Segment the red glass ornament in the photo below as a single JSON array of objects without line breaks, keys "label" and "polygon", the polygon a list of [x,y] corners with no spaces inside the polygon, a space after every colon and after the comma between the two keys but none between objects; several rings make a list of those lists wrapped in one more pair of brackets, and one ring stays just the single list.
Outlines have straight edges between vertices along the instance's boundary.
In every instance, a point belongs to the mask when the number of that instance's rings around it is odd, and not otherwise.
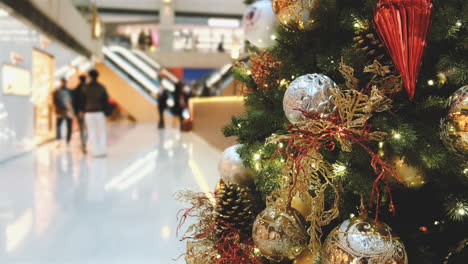
[{"label": "red glass ornament", "polygon": [[430,0],[380,0],[377,5],[374,16],[374,21],[378,32],[386,46],[391,56],[396,67],[401,75],[410,100],[414,98],[416,86],[416,82],[419,72],[424,49],[427,43],[426,38],[430,23],[430,19],[433,5]]}]

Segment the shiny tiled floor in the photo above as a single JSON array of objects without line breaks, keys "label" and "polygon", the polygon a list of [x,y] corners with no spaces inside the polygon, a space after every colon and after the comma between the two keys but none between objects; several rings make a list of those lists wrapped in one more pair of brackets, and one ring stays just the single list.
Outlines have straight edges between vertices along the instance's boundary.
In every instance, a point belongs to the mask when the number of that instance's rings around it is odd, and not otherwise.
[{"label": "shiny tiled floor", "polygon": [[181,133],[175,130],[158,130],[152,125],[112,124],[109,130],[109,156],[104,159],[92,159],[79,153],[76,135],[70,149],[57,149],[54,143],[41,147],[34,152],[0,165],[0,264],[149,264],[184,263],[183,258],[174,261],[184,250],[184,244],[177,239],[175,234],[177,210],[185,206],[173,200],[173,193],[182,188],[209,191],[215,186],[217,179],[217,163],[220,152],[209,145],[192,133]]}]

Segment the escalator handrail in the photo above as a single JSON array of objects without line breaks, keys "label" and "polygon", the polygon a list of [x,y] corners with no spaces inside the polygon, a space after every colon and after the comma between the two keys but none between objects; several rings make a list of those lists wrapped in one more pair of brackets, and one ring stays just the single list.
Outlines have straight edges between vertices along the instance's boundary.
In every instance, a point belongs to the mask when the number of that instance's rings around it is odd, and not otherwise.
[{"label": "escalator handrail", "polygon": [[138,83],[149,91],[156,94],[160,92],[160,87],[157,86],[151,82],[144,76],[134,68],[131,66],[121,58],[115,54],[110,50],[104,47],[103,50],[104,55],[107,57],[120,68],[129,75],[133,77]]},{"label": "escalator handrail", "polygon": [[126,59],[137,68],[154,80],[158,80],[158,72],[151,67],[148,66],[148,65],[141,61],[141,59],[133,54],[133,53],[126,49],[118,46],[110,46],[109,49],[114,52],[117,53],[121,54]]}]

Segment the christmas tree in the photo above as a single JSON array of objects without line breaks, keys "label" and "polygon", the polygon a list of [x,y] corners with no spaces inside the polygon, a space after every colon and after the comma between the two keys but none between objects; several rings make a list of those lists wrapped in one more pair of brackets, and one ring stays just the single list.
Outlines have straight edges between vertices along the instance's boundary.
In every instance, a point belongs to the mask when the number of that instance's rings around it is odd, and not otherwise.
[{"label": "christmas tree", "polygon": [[[235,77],[245,84],[245,114],[235,117],[224,129],[225,136],[236,136],[240,144],[225,151],[220,164],[221,182],[213,197],[189,192],[179,193],[179,198],[191,202],[193,207],[182,212],[183,220],[189,216],[198,217],[199,222],[191,227],[186,263],[425,263],[467,263],[468,224],[468,89],[467,85],[468,68],[467,1],[461,0],[261,0],[245,2],[250,5],[244,17],[245,36],[251,43],[248,62],[239,62],[233,70]],[[257,217],[233,222],[234,217],[253,214]],[[238,186],[237,191],[227,191],[224,182]]]}]

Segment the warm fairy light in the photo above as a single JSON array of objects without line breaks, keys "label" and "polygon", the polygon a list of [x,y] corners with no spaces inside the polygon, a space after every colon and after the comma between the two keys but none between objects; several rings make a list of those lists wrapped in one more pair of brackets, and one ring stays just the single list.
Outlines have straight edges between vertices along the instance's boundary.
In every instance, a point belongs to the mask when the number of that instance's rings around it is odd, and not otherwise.
[{"label": "warm fairy light", "polygon": [[271,40],[276,40],[277,36],[276,38],[276,34],[275,36],[274,34],[270,36]]},{"label": "warm fairy light", "polygon": [[240,47],[236,47],[238,46],[234,47],[231,50],[231,54],[230,54],[232,59],[234,60],[238,60],[240,57]]},{"label": "warm fairy light", "polygon": [[423,232],[428,232],[428,228],[424,226],[422,226],[421,228],[420,226],[420,231]]},{"label": "warm fairy light", "polygon": [[344,165],[339,163],[335,163],[334,165],[333,163],[333,171],[335,175],[340,176],[344,176],[346,173],[347,167]]},{"label": "warm fairy light", "polygon": [[354,218],[355,216],[355,214],[351,213],[350,216],[350,218]]},{"label": "warm fairy light", "polygon": [[279,160],[283,163],[285,162],[285,159],[281,158],[283,159]]},{"label": "warm fairy light", "polygon": [[281,87],[282,86],[287,84],[287,80],[286,79],[282,79],[280,82]]},{"label": "warm fairy light", "polygon": [[259,254],[260,252],[261,251],[257,248],[254,248],[254,252],[255,254]]},{"label": "warm fairy light", "polygon": [[396,133],[393,135],[394,139],[398,139],[397,140],[401,139],[401,134],[400,133]]},{"label": "warm fairy light", "polygon": [[461,216],[467,215],[465,214],[467,213],[465,208],[462,207],[462,208],[457,209],[457,214]]},{"label": "warm fairy light", "polygon": [[278,144],[279,148],[283,148],[284,146],[285,145],[281,142]]},{"label": "warm fairy light", "polygon": [[462,22],[459,20],[454,24],[458,27],[461,27],[462,26]]},{"label": "warm fairy light", "polygon": [[428,85],[433,86],[434,84],[434,80],[431,79],[427,81]]},{"label": "warm fairy light", "polygon": [[292,74],[291,79],[294,79],[296,77],[293,75]]},{"label": "warm fairy light", "polygon": [[455,203],[453,207],[452,206],[448,206],[451,207],[448,212],[450,217],[454,220],[460,221],[464,219],[468,214],[468,205],[461,201],[459,201]]},{"label": "warm fairy light", "polygon": [[357,29],[360,27],[360,24],[356,22],[354,24],[354,28]]},{"label": "warm fairy light", "polygon": [[253,74],[252,73],[251,70],[248,70],[247,73],[249,75]]},{"label": "warm fairy light", "polygon": [[243,126],[239,123],[237,126],[240,128]]},{"label": "warm fairy light", "polygon": [[467,175],[468,175],[468,168],[465,168],[463,171],[464,174]]},{"label": "warm fairy light", "polygon": [[435,221],[434,224],[435,225],[439,225],[440,224],[439,221]]},{"label": "warm fairy light", "polygon": [[259,160],[261,156],[261,155],[257,153],[256,154],[255,153],[253,157],[254,159],[255,160]]}]

